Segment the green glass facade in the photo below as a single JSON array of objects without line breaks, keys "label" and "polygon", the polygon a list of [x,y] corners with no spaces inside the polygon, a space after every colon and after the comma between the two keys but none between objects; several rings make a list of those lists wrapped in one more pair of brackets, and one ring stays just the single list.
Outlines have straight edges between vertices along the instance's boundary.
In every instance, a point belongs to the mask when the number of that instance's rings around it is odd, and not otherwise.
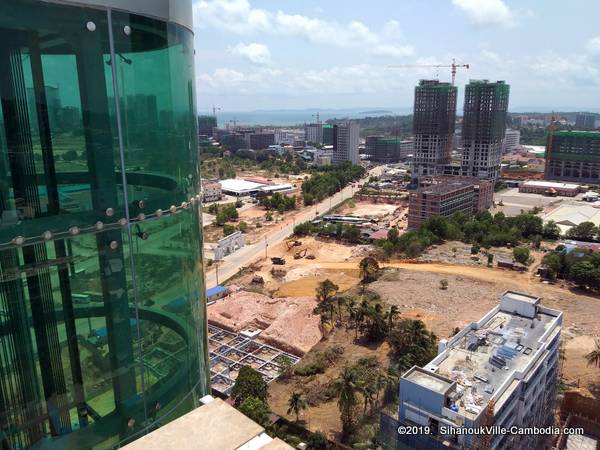
[{"label": "green glass facade", "polygon": [[208,390],[208,365],[201,239],[192,32],[180,25],[122,11],[29,0],[1,0],[0,7],[0,440],[3,448],[111,448],[120,446],[191,410]]}]

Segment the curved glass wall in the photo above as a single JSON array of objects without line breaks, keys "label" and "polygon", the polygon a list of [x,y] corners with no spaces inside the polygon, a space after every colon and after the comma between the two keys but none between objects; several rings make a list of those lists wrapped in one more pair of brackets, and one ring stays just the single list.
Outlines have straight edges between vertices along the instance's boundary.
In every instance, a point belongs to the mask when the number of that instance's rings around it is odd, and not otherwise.
[{"label": "curved glass wall", "polygon": [[118,11],[78,7],[31,0],[1,0],[0,7],[0,438],[3,448],[112,448],[126,443],[196,407],[198,398],[209,392],[198,197],[199,178],[197,157],[192,32],[178,25]]}]

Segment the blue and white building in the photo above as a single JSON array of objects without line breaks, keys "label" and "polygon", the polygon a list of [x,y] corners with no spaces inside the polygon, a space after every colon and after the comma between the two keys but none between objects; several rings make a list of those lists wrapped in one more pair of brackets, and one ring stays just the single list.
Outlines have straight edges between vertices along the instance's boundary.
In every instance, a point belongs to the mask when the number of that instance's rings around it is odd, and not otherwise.
[{"label": "blue and white building", "polygon": [[[547,427],[553,425],[553,411],[559,365],[559,346],[563,312],[542,306],[539,298],[507,290],[501,297],[500,303],[480,320],[469,325],[449,340],[440,340],[438,356],[423,367],[414,366],[400,378],[398,425],[414,427],[415,433],[403,434],[396,432],[397,442],[388,441],[384,448],[455,448],[528,449],[538,448],[545,437],[538,435],[522,435],[497,432],[488,437],[469,432],[483,426],[509,427]],[[391,435],[393,418],[382,417],[382,434]]]}]

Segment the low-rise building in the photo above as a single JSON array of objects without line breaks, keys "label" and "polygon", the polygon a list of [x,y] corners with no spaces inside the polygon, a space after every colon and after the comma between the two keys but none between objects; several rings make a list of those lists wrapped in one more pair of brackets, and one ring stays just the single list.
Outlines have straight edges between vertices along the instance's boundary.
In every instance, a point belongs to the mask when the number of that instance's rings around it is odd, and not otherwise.
[{"label": "low-rise building", "polygon": [[450,181],[419,188],[409,194],[408,229],[417,229],[426,220],[431,217],[436,216],[449,217],[456,213],[462,213],[468,216],[472,215],[474,210],[475,190],[473,183],[461,181]]},{"label": "low-rise building", "polygon": [[214,181],[202,181],[202,198],[204,203],[217,201],[221,200],[222,196],[222,192],[221,183]]},{"label": "low-rise building", "polygon": [[[544,436],[531,433],[469,433],[464,430],[475,430],[479,427],[548,427],[554,424],[553,406],[556,395],[560,337],[562,324],[562,312],[544,307],[539,298],[507,290],[502,296],[499,304],[478,321],[470,324],[450,339],[440,341],[437,357],[423,367],[414,366],[400,378],[398,419],[383,415],[381,425],[384,448],[404,448],[399,443],[412,448],[442,449],[485,448],[492,450],[513,449],[532,449],[545,447]],[[397,432],[397,425],[414,427],[415,433],[405,434]],[[391,430],[395,431],[396,443],[392,437]]]},{"label": "low-rise building", "polygon": [[286,193],[294,190],[294,186],[288,183],[276,184],[269,182],[253,181],[252,177],[247,179],[227,179],[221,181],[222,191],[226,194],[239,197],[255,195],[259,193],[264,193],[271,194],[275,192]]},{"label": "low-rise building", "polygon": [[599,205],[595,205],[587,203],[580,204],[563,204],[543,215],[542,219],[545,224],[551,221],[557,224],[563,236],[573,227],[579,225],[584,222],[592,222],[596,226],[600,226],[600,210]]},{"label": "low-rise building", "polygon": [[526,193],[530,193],[546,195],[574,197],[575,196],[582,191],[581,186],[577,184],[553,182],[532,180],[523,182],[519,186],[519,192]]}]

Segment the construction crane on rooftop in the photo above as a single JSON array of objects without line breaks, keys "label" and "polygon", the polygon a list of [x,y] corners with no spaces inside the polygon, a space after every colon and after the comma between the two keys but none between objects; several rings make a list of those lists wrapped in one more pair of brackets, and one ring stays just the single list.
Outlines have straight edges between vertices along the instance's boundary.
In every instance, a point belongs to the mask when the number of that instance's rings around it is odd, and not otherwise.
[{"label": "construction crane on rooftop", "polygon": [[452,63],[448,65],[440,64],[426,64],[404,65],[388,65],[388,68],[425,68],[429,67],[436,68],[451,68],[452,80],[452,85],[456,84],[455,83],[456,75],[458,68],[462,68],[469,69],[471,65],[463,63],[457,63],[453,57]]}]

